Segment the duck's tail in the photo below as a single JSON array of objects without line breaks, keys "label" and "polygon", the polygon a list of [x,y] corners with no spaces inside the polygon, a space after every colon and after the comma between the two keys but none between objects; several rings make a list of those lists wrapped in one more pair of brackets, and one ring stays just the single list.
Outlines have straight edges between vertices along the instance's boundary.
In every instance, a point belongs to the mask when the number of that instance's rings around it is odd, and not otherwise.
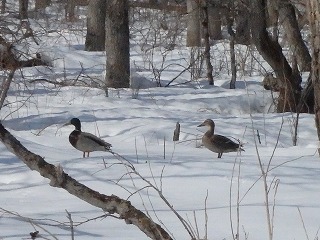
[{"label": "duck's tail", "polygon": [[112,144],[111,146],[111,144],[106,142],[104,145],[106,151],[111,151]]},{"label": "duck's tail", "polygon": [[238,146],[239,151],[245,151],[243,147],[243,142],[242,144],[239,140],[239,148]]}]

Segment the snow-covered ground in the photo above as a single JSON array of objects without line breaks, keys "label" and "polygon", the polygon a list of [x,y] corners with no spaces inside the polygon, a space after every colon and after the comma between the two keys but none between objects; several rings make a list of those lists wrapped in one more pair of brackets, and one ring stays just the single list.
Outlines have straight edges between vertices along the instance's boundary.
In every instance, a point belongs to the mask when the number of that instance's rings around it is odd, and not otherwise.
[{"label": "snow-covered ground", "polygon": [[[133,79],[143,79],[144,83],[134,91],[130,89],[110,90],[108,99],[102,89],[85,87],[63,87],[44,82],[29,83],[29,80],[40,78],[63,81],[66,77],[83,81],[103,81],[105,53],[84,52],[82,43],[71,39],[66,43],[56,36],[51,36],[41,48],[48,58],[53,59],[53,68],[29,68],[17,73],[7,99],[9,104],[1,110],[0,115],[3,125],[31,151],[42,156],[48,162],[61,165],[67,173],[82,183],[102,193],[109,195],[114,194],[124,199],[128,198],[135,207],[144,211],[160,224],[176,239],[190,239],[182,224],[152,189],[143,187],[147,185],[136,176],[128,174],[127,170],[114,155],[103,152],[92,152],[90,157],[83,159],[81,153],[70,145],[67,137],[74,127],[61,127],[74,116],[82,120],[82,130],[98,135],[113,145],[113,150],[132,163],[139,173],[162,189],[163,194],[177,212],[198,231],[201,238],[205,235],[205,211],[208,217],[207,224],[208,239],[232,239],[239,225],[240,239],[268,239],[268,230],[264,189],[258,158],[262,161],[264,170],[270,164],[267,181],[270,207],[275,240],[318,239],[320,224],[320,162],[317,152],[318,142],[313,115],[301,114],[299,120],[297,147],[292,144],[293,126],[296,116],[290,113],[280,114],[273,113],[272,96],[261,85],[262,76],[239,77],[236,90],[227,89],[230,77],[222,74],[216,77],[215,86],[208,86],[205,80],[190,82],[188,71],[179,77],[175,86],[164,88],[151,87],[153,75],[147,71],[142,71],[144,61],[137,51],[132,51]],[[101,210],[91,206],[61,189],[50,187],[47,179],[43,179],[38,173],[31,170],[0,144],[0,239],[30,239],[29,233],[37,230],[44,239],[70,239],[69,221],[66,210],[70,213],[74,222],[75,239],[148,239],[138,228],[114,217],[96,218],[104,214]],[[245,152],[224,154],[220,160],[217,155],[202,147],[199,140],[206,129],[196,127],[207,118],[215,120],[217,133],[238,139],[244,143]],[[182,70],[178,68],[186,61],[188,49],[179,49],[168,56],[166,64],[174,66],[162,72],[162,79],[169,81]],[[181,124],[180,142],[174,143],[171,138],[177,121]],[[155,61],[162,59],[155,57]]]}]

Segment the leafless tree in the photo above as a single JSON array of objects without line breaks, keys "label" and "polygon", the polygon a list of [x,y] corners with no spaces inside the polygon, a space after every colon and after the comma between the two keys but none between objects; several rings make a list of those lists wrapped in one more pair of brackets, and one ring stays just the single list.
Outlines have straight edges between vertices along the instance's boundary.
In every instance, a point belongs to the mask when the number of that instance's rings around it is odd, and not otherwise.
[{"label": "leafless tree", "polygon": [[234,4],[231,2],[229,2],[228,9],[229,7],[229,12],[227,16],[226,15],[227,29],[228,33],[230,37],[230,56],[231,74],[232,74],[230,84],[230,89],[235,89],[235,86],[237,75],[236,59],[235,48],[236,35],[234,29],[233,31],[233,26],[235,15],[235,11]]},{"label": "leafless tree", "polygon": [[[309,20],[311,32],[312,38],[311,36],[312,42],[311,41],[312,48],[312,79],[314,86],[315,109],[315,121],[317,129],[318,138],[320,141],[320,4],[318,0],[310,0],[308,1],[309,5]],[[319,155],[320,153],[320,149],[318,149]]]},{"label": "leafless tree", "polygon": [[279,1],[278,9],[279,13],[279,18],[280,24],[284,27],[285,33],[290,44],[291,50],[293,55],[297,58],[297,62],[299,66],[301,71],[310,71],[311,67],[311,57],[308,49],[301,35],[299,26],[298,21],[296,15],[296,11],[292,3],[288,0]]},{"label": "leafless tree", "polygon": [[204,44],[205,46],[204,55],[206,62],[207,79],[209,83],[209,85],[214,85],[213,74],[213,67],[211,63],[210,46],[209,24],[208,9],[208,0],[202,0],[201,4],[202,14],[202,26],[204,38]]},{"label": "leafless tree", "polygon": [[36,0],[35,3],[35,10],[38,11],[38,10],[43,9],[51,4],[51,0]]},{"label": "leafless tree", "polygon": [[75,17],[75,9],[76,3],[75,5],[75,0],[68,0],[65,7],[65,16],[68,21],[73,21]]},{"label": "leafless tree", "polygon": [[5,13],[6,7],[6,0],[1,0],[1,13]]},{"label": "leafless tree", "polygon": [[277,106],[277,111],[280,112],[295,112],[297,108],[301,92],[301,78],[299,74],[293,71],[282,51],[282,48],[278,42],[273,40],[270,36],[267,30],[266,5],[266,1],[262,0],[250,0],[250,18],[251,16],[250,25],[253,42],[259,52],[272,68],[278,78],[280,78],[283,82],[285,87],[280,90],[280,93]]},{"label": "leafless tree", "polygon": [[215,40],[221,40],[222,38],[222,19],[221,6],[220,8],[219,4],[216,4],[217,0],[210,0],[207,2],[208,8],[208,20],[209,24],[208,26],[210,39]]},{"label": "leafless tree", "polygon": [[128,0],[116,0],[112,1],[106,1],[106,39],[105,46],[107,59],[106,62],[106,88],[124,88],[129,87],[130,77],[130,63],[129,56],[130,58],[129,35],[129,20],[128,15],[129,7]]},{"label": "leafless tree", "polygon": [[187,0],[188,21],[187,26],[187,46],[190,47],[197,47],[201,46],[201,42],[200,19],[200,1],[198,0]]},{"label": "leafless tree", "polygon": [[251,37],[249,21],[250,23],[250,17],[248,5],[248,0],[244,0],[239,3],[239,1],[228,1],[228,11],[232,18],[234,18],[235,24],[235,36],[234,36],[236,45],[237,44],[247,45],[251,44]]},{"label": "leafless tree", "polygon": [[28,17],[28,7],[29,3],[28,0],[19,0],[19,15],[20,19],[27,19]]},{"label": "leafless tree", "polygon": [[104,51],[105,49],[105,32],[106,4],[106,0],[91,0],[88,5],[87,20],[87,31],[85,45],[85,50],[88,51]]}]

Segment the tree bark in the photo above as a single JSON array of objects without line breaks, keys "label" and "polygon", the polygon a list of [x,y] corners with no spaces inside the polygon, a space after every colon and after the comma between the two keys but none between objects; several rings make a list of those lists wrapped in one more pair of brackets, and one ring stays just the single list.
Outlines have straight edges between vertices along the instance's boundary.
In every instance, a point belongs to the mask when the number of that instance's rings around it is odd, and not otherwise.
[{"label": "tree bark", "polygon": [[28,17],[28,0],[19,0],[19,16],[21,20],[29,18]]},{"label": "tree bark", "polygon": [[221,40],[222,38],[222,29],[221,31],[222,24],[221,17],[220,8],[214,4],[215,5],[209,4],[208,5],[208,27],[210,39],[215,40]]},{"label": "tree bark", "polygon": [[230,36],[230,45],[229,43],[230,49],[230,58],[231,72],[232,74],[230,84],[230,89],[235,89],[235,85],[237,76],[236,59],[235,54],[235,33],[232,28],[233,22],[232,18],[230,17],[228,17],[227,22],[227,27],[228,33]]},{"label": "tree bark", "polygon": [[294,7],[288,0],[281,0],[279,3],[279,10],[280,24],[282,24],[291,47],[293,55],[297,58],[298,63],[300,71],[310,71],[311,67],[311,57],[307,47],[304,42],[302,38]]},{"label": "tree bark", "polygon": [[3,80],[2,87],[0,89],[0,110],[1,110],[4,104],[5,98],[6,100],[7,94],[8,92],[15,73],[16,69],[12,69],[8,75],[8,77],[7,78]]},{"label": "tree bark", "polygon": [[85,50],[88,51],[104,51],[105,49],[105,36],[106,30],[105,32],[106,5],[106,1],[108,0],[90,0],[88,5],[87,22],[87,31],[85,45]]},{"label": "tree bark", "polygon": [[179,141],[180,131],[180,124],[178,121],[176,124],[176,127],[174,131],[173,137],[173,141]]},{"label": "tree bark", "polygon": [[37,11],[45,8],[51,4],[51,0],[36,0],[35,3],[35,10]]},{"label": "tree bark", "polygon": [[172,240],[169,234],[159,225],[154,222],[141,211],[132,206],[130,202],[122,199],[114,195],[108,195],[102,194],[80,183],[64,172],[61,166],[55,166],[45,161],[42,157],[31,152],[27,149],[12,135],[8,132],[0,122],[0,139],[10,152],[17,156],[21,160],[32,170],[39,172],[41,176],[49,179],[51,187],[56,187],[64,189],[73,195],[86,202],[107,212],[112,215],[117,215],[119,218],[124,220],[126,224],[133,224],[136,226],[150,238],[156,240]]},{"label": "tree bark", "polygon": [[67,21],[73,21],[74,19],[75,14],[74,10],[75,4],[74,5],[74,0],[68,0],[67,4],[66,2],[65,13],[65,17]]},{"label": "tree bark", "polygon": [[[243,4],[240,4],[240,6],[237,6],[237,9],[235,9],[235,3],[229,3],[230,8],[230,12],[235,12],[235,10],[237,10],[237,14],[230,14],[233,16],[229,16],[233,18],[234,18],[236,23],[235,38],[235,43],[244,45],[248,45],[247,46],[251,44],[250,29],[250,23],[249,25],[250,20],[250,16],[249,11],[247,7],[245,7],[249,5],[248,0],[243,0]],[[242,5],[244,4],[245,6]]]},{"label": "tree bark", "polygon": [[129,87],[130,79],[130,64],[129,31],[128,6],[128,0],[115,0],[111,1],[106,1],[106,41],[105,46],[107,59],[106,62],[106,88],[125,88]]},{"label": "tree bark", "polygon": [[301,90],[301,78],[299,74],[295,74],[289,64],[282,52],[282,48],[278,42],[272,40],[267,31],[266,15],[265,11],[266,5],[264,0],[250,0],[250,7],[251,11],[250,15],[251,17],[250,26],[252,35],[252,39],[257,49],[262,56],[268,63],[274,71],[277,77],[281,79],[284,83],[279,95],[277,107],[277,112],[295,112],[298,106]]},{"label": "tree bark", "polygon": [[315,104],[314,85],[312,79],[312,73],[310,72],[309,76],[304,87],[304,88],[301,93],[301,96],[298,109],[298,112],[304,113],[308,113],[313,114],[315,109],[315,107],[314,109]]},{"label": "tree bark", "polygon": [[[312,58],[312,69],[311,73],[312,77],[312,81],[314,85],[315,110],[315,123],[317,130],[318,139],[320,140],[320,4],[318,0],[309,0],[309,21],[311,33]],[[318,148],[319,156],[320,154],[320,149]]]},{"label": "tree bark", "polygon": [[2,14],[5,13],[6,9],[6,0],[1,0],[1,12]]},{"label": "tree bark", "polygon": [[274,26],[278,26],[279,12],[278,10],[279,0],[268,0],[266,4],[267,6],[267,10],[266,8],[267,14],[267,26],[270,27]]},{"label": "tree bark", "polygon": [[187,0],[187,10],[188,14],[187,27],[187,39],[186,46],[189,47],[200,47],[201,45],[200,16],[200,0]]},{"label": "tree bark", "polygon": [[207,79],[209,83],[209,85],[214,85],[213,72],[213,67],[211,63],[210,46],[210,40],[208,24],[208,0],[202,0],[202,13],[203,17],[202,21],[202,25],[204,37],[205,50],[204,51],[204,57],[206,61],[207,75]]}]

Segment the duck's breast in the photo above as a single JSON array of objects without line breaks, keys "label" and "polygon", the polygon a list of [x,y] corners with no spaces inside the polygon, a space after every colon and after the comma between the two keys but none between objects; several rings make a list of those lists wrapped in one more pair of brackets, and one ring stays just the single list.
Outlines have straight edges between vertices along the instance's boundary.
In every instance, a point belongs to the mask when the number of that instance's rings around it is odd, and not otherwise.
[{"label": "duck's breast", "polygon": [[213,137],[210,137],[206,135],[205,134],[202,138],[202,142],[205,147],[211,151],[218,153],[223,152],[222,150],[217,143]]},{"label": "duck's breast", "polygon": [[74,131],[70,133],[69,137],[69,141],[72,146],[76,148],[78,140],[79,140],[81,132],[77,130],[74,130]]}]

